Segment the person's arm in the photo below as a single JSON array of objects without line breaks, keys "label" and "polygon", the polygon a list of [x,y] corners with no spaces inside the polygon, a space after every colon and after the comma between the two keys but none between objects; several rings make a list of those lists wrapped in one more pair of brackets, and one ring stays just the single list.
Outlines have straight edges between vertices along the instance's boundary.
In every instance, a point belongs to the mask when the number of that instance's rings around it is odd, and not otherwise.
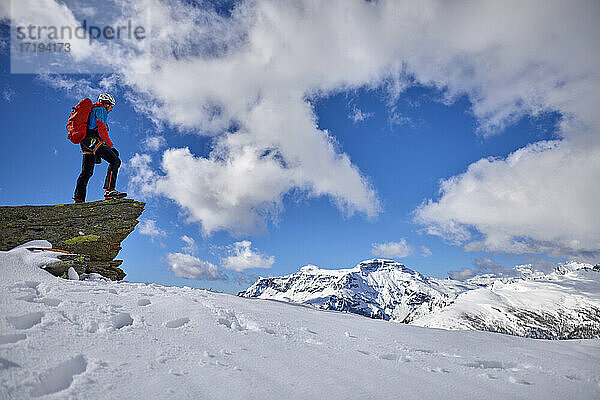
[{"label": "person's arm", "polygon": [[97,125],[97,130],[102,141],[110,147],[113,147],[113,144],[109,137],[108,132],[108,128],[106,122],[108,113],[104,107],[97,107],[95,114]]}]

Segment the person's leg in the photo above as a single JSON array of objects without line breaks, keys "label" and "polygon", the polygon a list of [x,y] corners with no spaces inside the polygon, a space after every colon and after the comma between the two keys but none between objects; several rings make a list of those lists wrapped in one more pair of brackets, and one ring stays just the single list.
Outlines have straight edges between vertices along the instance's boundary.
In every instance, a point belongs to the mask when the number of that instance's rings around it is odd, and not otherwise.
[{"label": "person's leg", "polygon": [[96,152],[96,154],[109,163],[106,177],[104,185],[104,190],[110,190],[115,189],[116,182],[118,171],[121,165],[121,161],[116,150],[103,145]]},{"label": "person's leg", "polygon": [[86,190],[89,180],[93,174],[95,162],[95,154],[89,154],[84,153],[82,163],[82,170],[78,178],[74,195],[73,199],[77,202],[81,202],[85,201],[86,195]]}]

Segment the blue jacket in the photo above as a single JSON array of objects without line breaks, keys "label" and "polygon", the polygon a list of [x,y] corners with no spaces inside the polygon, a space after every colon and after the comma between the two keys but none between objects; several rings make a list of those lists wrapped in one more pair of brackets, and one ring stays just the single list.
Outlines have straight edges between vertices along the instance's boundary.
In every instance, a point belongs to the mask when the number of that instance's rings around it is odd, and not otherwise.
[{"label": "blue jacket", "polygon": [[99,135],[103,142],[107,144],[110,147],[114,146],[108,135],[109,128],[107,123],[108,113],[105,107],[100,103],[95,103],[90,113],[88,120],[88,129],[97,131]]}]

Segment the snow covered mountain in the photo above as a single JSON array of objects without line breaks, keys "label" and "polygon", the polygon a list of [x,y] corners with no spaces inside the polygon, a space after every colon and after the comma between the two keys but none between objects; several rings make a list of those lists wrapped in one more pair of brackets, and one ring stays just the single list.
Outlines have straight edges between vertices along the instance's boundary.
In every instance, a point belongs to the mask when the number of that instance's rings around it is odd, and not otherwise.
[{"label": "snow covered mountain", "polygon": [[464,282],[448,279],[442,280],[424,276],[392,260],[373,259],[359,263],[354,269],[326,270],[313,266],[305,266],[297,273],[281,277],[261,278],[239,296],[309,304],[322,309],[350,312],[370,317],[430,327],[449,329],[476,329],[522,336],[551,339],[600,338],[600,266],[572,262],[561,264],[550,274],[535,272],[528,265],[516,267],[517,277],[498,277],[491,274],[477,276]]},{"label": "snow covered mountain", "polygon": [[298,273],[280,277],[261,278],[247,290],[238,294],[243,297],[254,297],[315,305],[322,309],[351,312],[377,319],[393,320],[408,323],[417,318],[428,314],[436,309],[440,309],[452,303],[457,294],[477,287],[477,285],[448,280],[440,280],[424,276],[392,260],[373,259],[362,262],[352,269],[330,270],[321,269],[312,265],[302,267]]},{"label": "snow covered mountain", "polygon": [[600,338],[600,265],[594,266],[582,263],[571,262],[558,265],[553,273],[526,278],[505,280],[496,279],[485,287],[463,293],[451,304],[413,321],[413,325],[450,329],[475,329],[535,338],[554,339]]}]

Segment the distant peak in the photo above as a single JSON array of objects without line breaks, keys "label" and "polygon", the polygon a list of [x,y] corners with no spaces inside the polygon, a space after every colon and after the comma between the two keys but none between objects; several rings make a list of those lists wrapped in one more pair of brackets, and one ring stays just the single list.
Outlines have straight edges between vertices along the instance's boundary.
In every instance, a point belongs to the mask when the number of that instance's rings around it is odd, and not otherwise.
[{"label": "distant peak", "polygon": [[393,268],[402,269],[408,269],[404,265],[393,260],[389,259],[371,259],[369,260],[365,260],[359,263],[357,266],[361,271],[375,271],[381,269],[389,269]]},{"label": "distant peak", "polygon": [[557,264],[559,265],[555,268],[555,272],[560,275],[563,275],[567,273],[581,270],[585,270],[600,271],[600,264],[596,265],[574,261],[570,261],[566,262]]},{"label": "distant peak", "polygon": [[300,272],[308,273],[313,272],[319,271],[321,269],[315,265],[309,264],[300,268]]}]

